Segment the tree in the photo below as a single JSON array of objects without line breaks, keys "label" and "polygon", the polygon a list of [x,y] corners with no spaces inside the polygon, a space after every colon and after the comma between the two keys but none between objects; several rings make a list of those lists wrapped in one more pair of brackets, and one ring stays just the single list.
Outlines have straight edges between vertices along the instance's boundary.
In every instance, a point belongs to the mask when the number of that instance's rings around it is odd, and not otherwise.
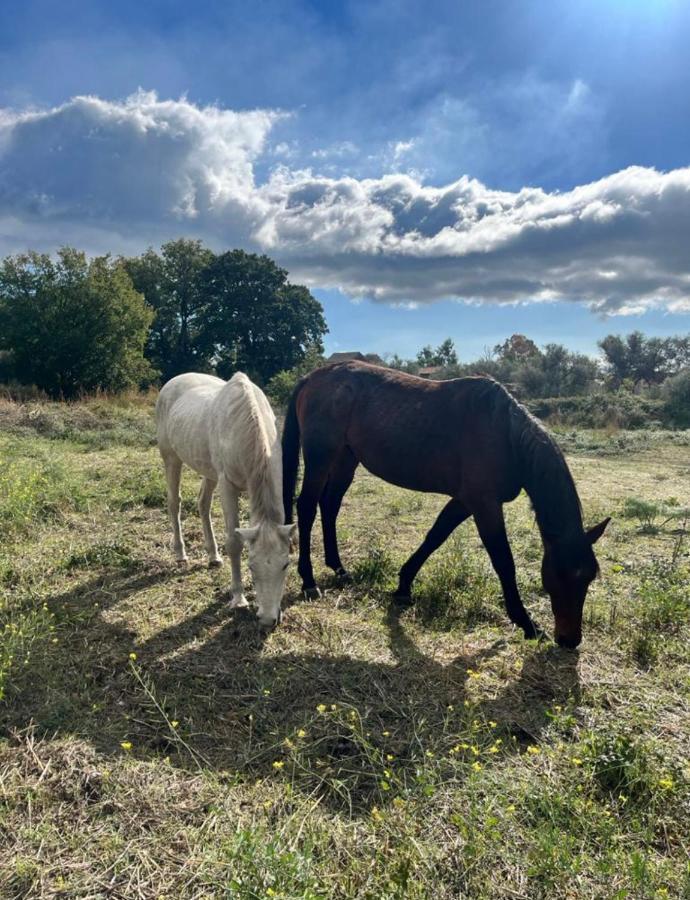
[{"label": "tree", "polygon": [[190,370],[208,370],[209,362],[200,347],[200,334],[206,314],[208,298],[204,291],[202,274],[214,258],[214,254],[197,240],[180,239],[164,243],[160,255],[151,249],[139,257],[122,260],[132,279],[135,288],[143,294],[147,302],[155,311],[155,317],[146,344],[146,355],[161,373],[164,380]]},{"label": "tree", "polygon": [[209,360],[221,377],[226,377],[240,369],[264,384],[280,371],[293,369],[309,355],[323,352],[322,337],[328,331],[321,305],[304,286],[289,284],[286,272],[267,257],[234,250],[216,256],[205,269],[202,278],[202,289],[206,302],[203,319],[200,323],[199,345],[205,358]]},{"label": "tree", "polygon": [[690,363],[690,336],[662,338],[654,337],[649,338],[640,332],[635,330],[625,338],[615,335],[609,335],[600,341],[599,345],[604,354],[606,366],[612,386],[619,387],[624,381],[629,380],[636,384],[643,382],[651,385],[661,383],[670,376],[680,371]]},{"label": "tree", "polygon": [[682,370],[665,381],[662,388],[662,394],[667,414],[674,425],[678,427],[690,428],[690,368]]},{"label": "tree", "polygon": [[104,256],[87,261],[85,254],[71,248],[61,248],[55,262],[47,255],[30,252],[5,259],[0,267],[0,351],[6,351],[8,358],[6,369],[21,383],[34,384],[54,396],[70,397],[97,389],[120,390],[153,376],[153,372],[143,355],[144,344],[153,313],[133,286],[130,278],[121,263]]},{"label": "tree", "polygon": [[514,362],[523,361],[534,356],[538,356],[540,351],[535,343],[524,335],[518,333],[513,335],[502,343],[494,346],[494,353],[500,360]]},{"label": "tree", "polygon": [[546,345],[542,351],[523,359],[522,363],[516,365],[513,376],[519,385],[523,394],[528,397],[551,397],[580,395],[588,392],[592,389],[598,373],[597,362],[584,355],[570,352],[564,346],[552,343]]},{"label": "tree", "polygon": [[434,351],[429,344],[424,347],[418,352],[416,360],[419,367],[439,366],[446,367],[458,364],[458,358],[454,343],[451,338],[446,338]]}]

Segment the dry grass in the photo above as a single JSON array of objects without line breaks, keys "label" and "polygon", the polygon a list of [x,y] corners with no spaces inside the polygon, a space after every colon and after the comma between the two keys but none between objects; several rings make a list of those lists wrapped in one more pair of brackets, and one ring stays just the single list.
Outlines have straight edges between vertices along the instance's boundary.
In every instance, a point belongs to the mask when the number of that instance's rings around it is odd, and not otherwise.
[{"label": "dry grass", "polygon": [[[147,405],[116,406],[104,398],[98,406],[36,404],[37,411],[2,409],[0,518],[6,538],[0,551],[0,690],[0,896],[82,898],[403,898],[678,897],[690,895],[688,820],[690,812],[690,612],[687,550],[678,523],[644,536],[633,520],[617,518],[598,551],[603,572],[587,603],[585,641],[578,654],[524,642],[506,623],[497,586],[470,522],[422,571],[417,608],[398,617],[387,604],[396,568],[417,544],[442,503],[441,498],[411,494],[359,473],[343,507],[341,530],[344,559],[358,576],[356,585],[341,589],[322,569],[323,599],[302,603],[293,572],[282,627],[266,637],[250,614],[227,609],[227,572],[206,569],[194,503],[195,479],[185,479],[186,534],[193,559],[187,572],[175,568],[170,553],[162,484]],[[688,449],[677,437],[657,437],[651,447],[577,451],[571,460],[589,521],[621,510],[627,496],[662,502],[690,496]],[[538,589],[539,539],[523,496],[510,508],[510,526],[526,601],[543,624],[550,625],[550,609]]]}]

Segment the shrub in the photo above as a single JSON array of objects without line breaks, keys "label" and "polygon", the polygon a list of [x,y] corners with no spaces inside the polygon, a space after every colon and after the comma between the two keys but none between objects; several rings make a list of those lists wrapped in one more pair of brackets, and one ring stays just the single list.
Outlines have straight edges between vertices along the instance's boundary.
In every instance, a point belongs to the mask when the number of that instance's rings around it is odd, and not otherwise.
[{"label": "shrub", "polygon": [[627,429],[635,429],[658,425],[665,417],[665,406],[663,401],[640,396],[624,391],[619,391],[614,393],[600,393],[582,397],[562,397],[538,399],[525,403],[532,413],[541,419],[552,420],[572,426],[591,428],[604,428],[612,426]]},{"label": "shrub", "polygon": [[674,497],[664,502],[648,501],[639,498],[631,497],[625,499],[622,515],[627,518],[637,518],[640,524],[639,528],[642,533],[651,534],[656,533],[671,521],[678,521],[690,518],[690,507],[682,507]]},{"label": "shrub", "polygon": [[266,386],[266,392],[273,405],[283,409],[287,404],[292,393],[301,377],[324,364],[324,358],[318,351],[308,353],[303,361],[298,365],[290,369],[280,371],[272,377]]},{"label": "shrub", "polygon": [[686,428],[690,426],[690,368],[689,368],[666,380],[662,387],[662,394],[665,412],[668,419],[674,426]]}]

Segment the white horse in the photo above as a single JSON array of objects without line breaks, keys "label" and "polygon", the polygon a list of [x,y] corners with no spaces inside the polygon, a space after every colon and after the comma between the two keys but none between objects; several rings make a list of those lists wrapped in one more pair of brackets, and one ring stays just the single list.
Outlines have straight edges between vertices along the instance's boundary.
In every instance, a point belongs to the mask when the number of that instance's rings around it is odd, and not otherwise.
[{"label": "white horse", "polygon": [[[243,544],[248,548],[249,564],[253,577],[260,623],[271,628],[280,621],[280,611],[287,573],[290,539],[296,526],[284,524],[281,447],[273,412],[263,392],[242,373],[237,373],[227,382],[210,375],[189,373],[172,378],[161,390],[156,404],[157,438],[166,473],[169,512],[173,531],[173,547],[176,559],[186,563],[187,557],[180,524],[180,483],[182,463],[186,464],[202,476],[198,505],[210,567],[222,565],[210,517],[210,509],[214,489],[219,487],[226,527],[226,551],[230,558],[232,573],[232,607],[246,606],[241,574],[241,553]],[[239,528],[238,493],[246,490],[249,498],[251,527]]]}]

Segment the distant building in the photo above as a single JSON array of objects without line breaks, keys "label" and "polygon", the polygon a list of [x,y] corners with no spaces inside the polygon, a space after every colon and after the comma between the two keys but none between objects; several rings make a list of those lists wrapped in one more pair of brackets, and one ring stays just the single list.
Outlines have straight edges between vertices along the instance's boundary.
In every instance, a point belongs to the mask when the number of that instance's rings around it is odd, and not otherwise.
[{"label": "distant building", "polygon": [[428,379],[432,379],[439,374],[443,372],[445,367],[440,365],[430,366],[422,367],[417,371],[418,376],[424,378]]},{"label": "distant building", "polygon": [[326,363],[332,363],[354,361],[352,360],[367,362],[374,365],[385,366],[385,362],[376,354],[372,353],[364,354],[358,351],[353,351],[349,352],[337,352],[332,354],[326,359]]}]

